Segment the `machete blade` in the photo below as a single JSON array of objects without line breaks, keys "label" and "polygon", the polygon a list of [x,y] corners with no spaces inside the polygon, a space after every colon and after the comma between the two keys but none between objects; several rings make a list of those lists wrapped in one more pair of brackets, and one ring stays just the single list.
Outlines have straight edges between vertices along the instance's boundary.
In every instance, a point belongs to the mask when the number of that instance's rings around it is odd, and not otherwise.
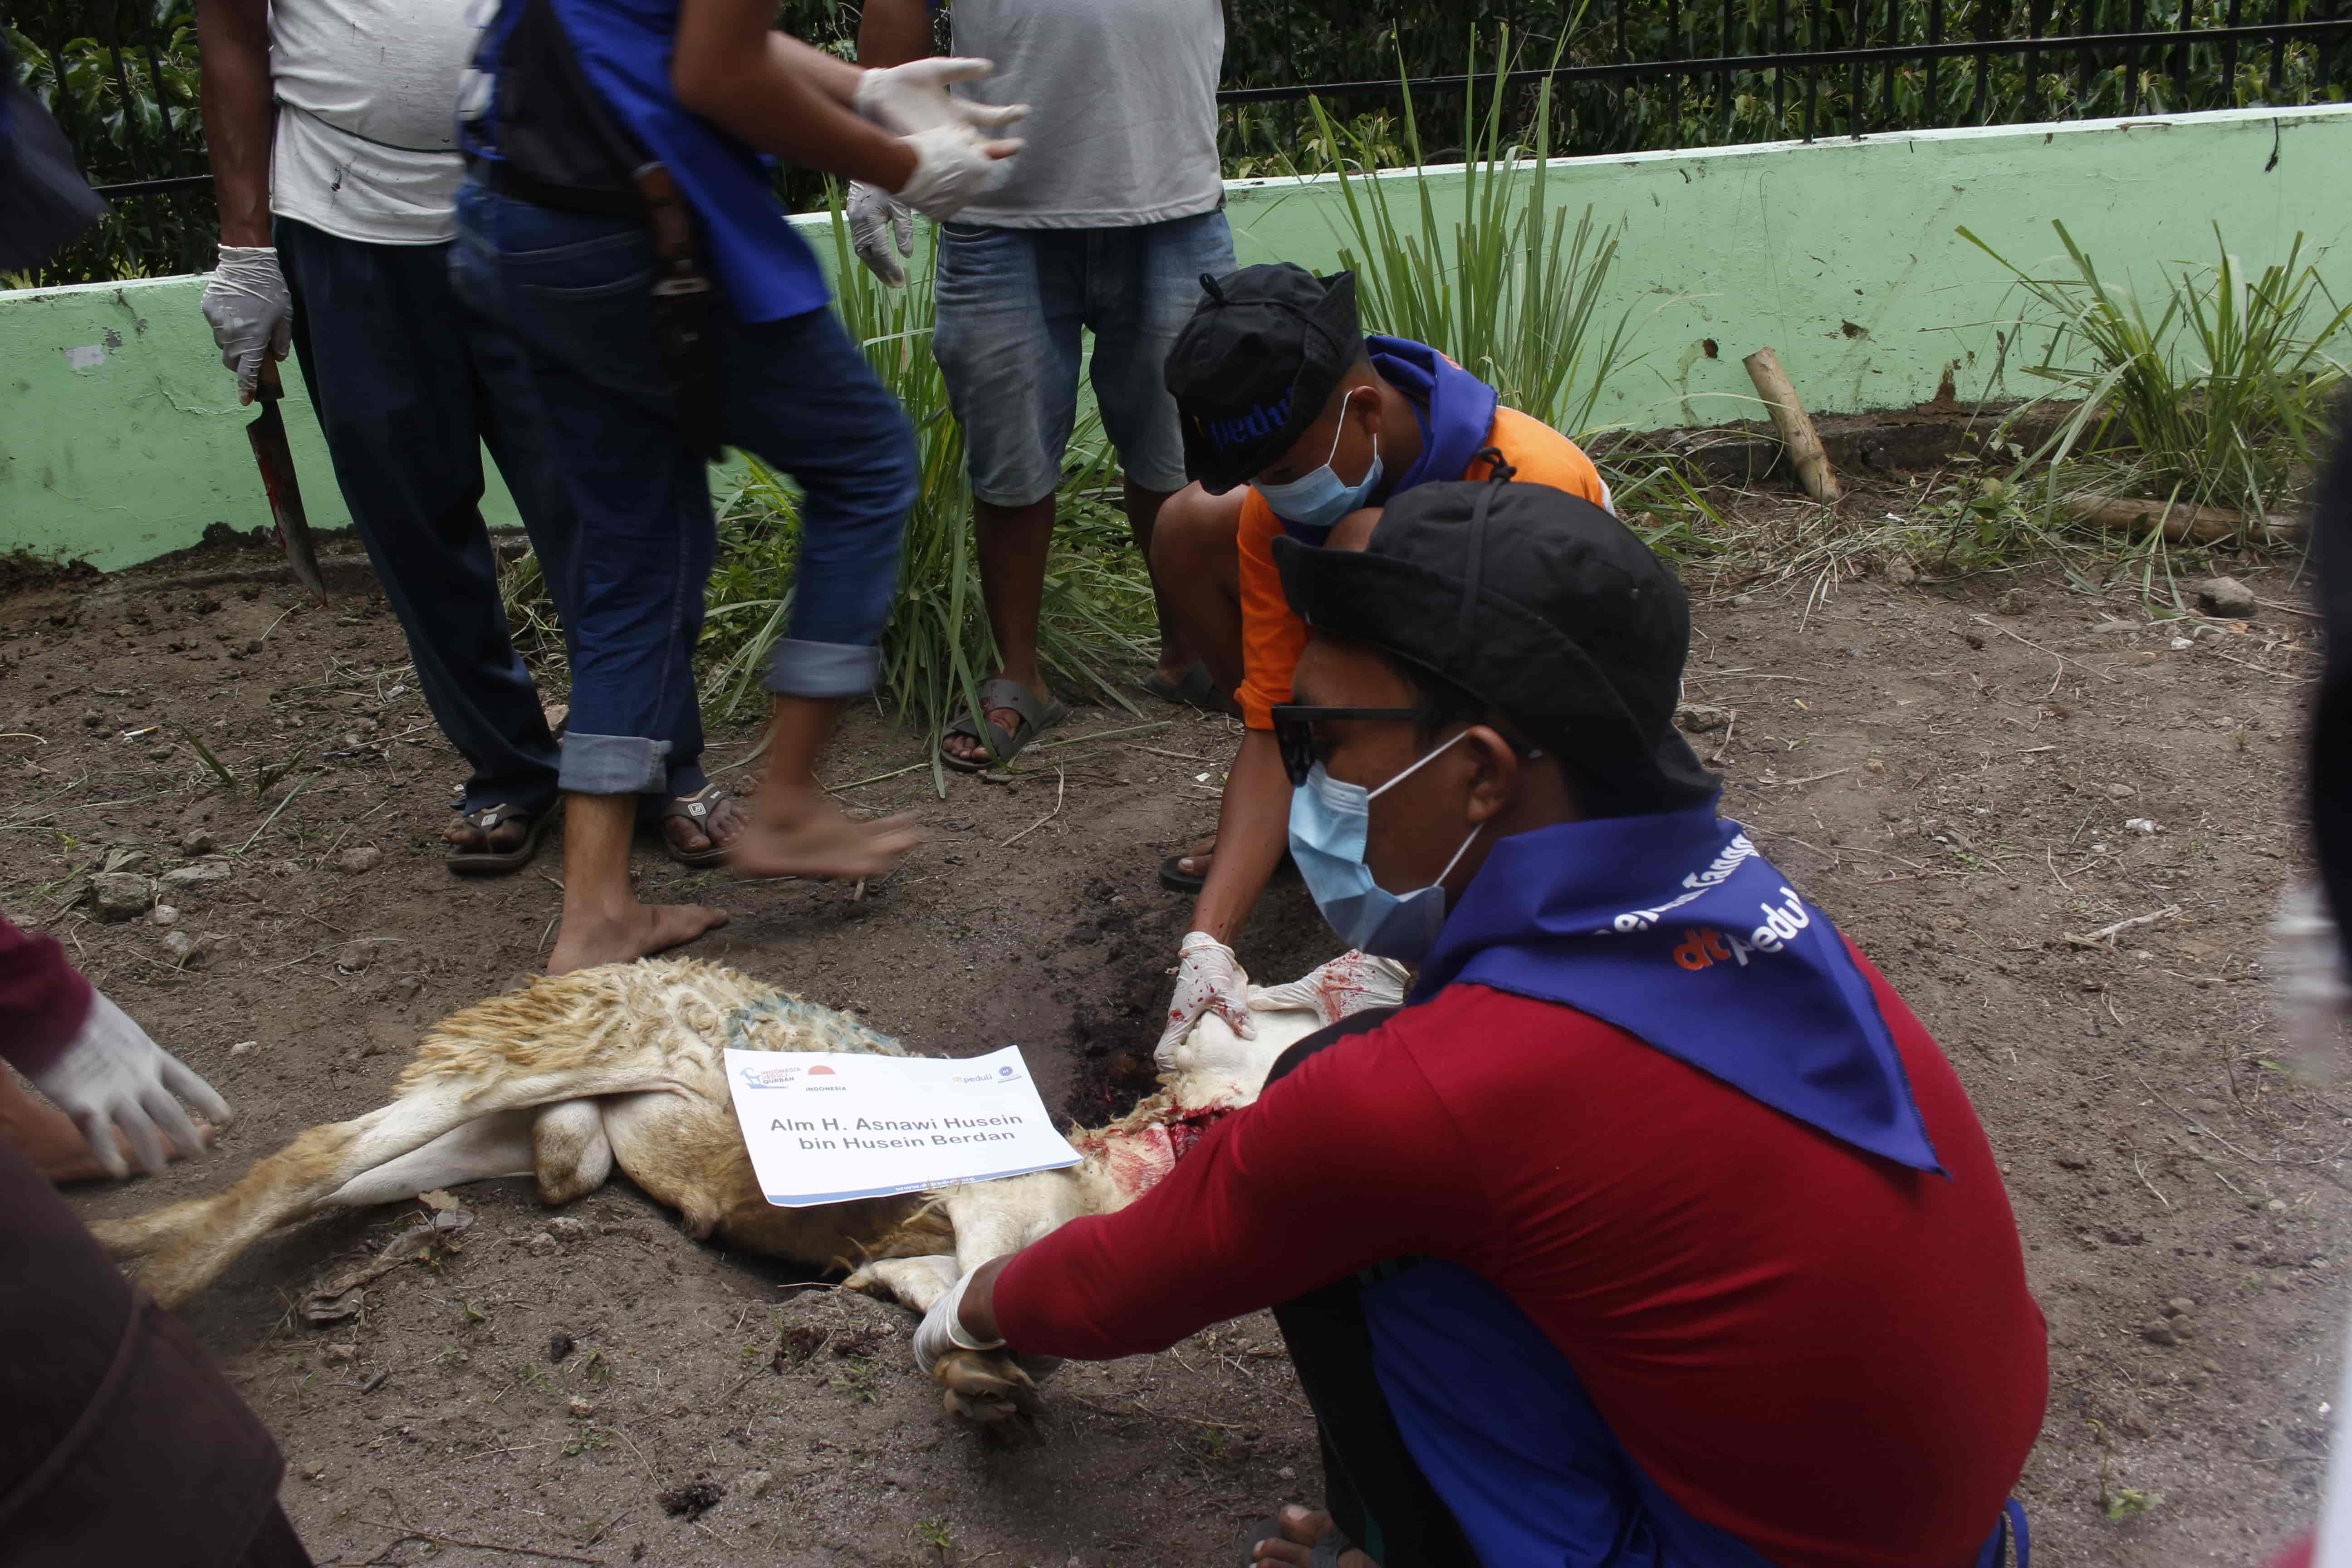
[{"label": "machete blade", "polygon": [[330,597],[317,561],[279,405],[284,393],[276,362],[264,360],[256,392],[263,412],[247,426],[247,434],[264,483],[277,536],[298,583],[321,605]]}]

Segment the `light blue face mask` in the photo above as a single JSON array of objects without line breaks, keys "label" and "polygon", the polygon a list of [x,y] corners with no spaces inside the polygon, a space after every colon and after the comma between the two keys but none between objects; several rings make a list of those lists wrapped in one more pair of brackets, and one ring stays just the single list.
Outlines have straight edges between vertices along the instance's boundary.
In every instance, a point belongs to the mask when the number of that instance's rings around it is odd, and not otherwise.
[{"label": "light blue face mask", "polygon": [[1306,783],[1293,792],[1287,834],[1292,855],[1320,912],[1346,942],[1368,953],[1403,962],[1419,962],[1432,946],[1446,915],[1444,882],[1484,826],[1474,827],[1433,884],[1406,894],[1394,894],[1379,886],[1364,859],[1370,802],[1464,738],[1466,729],[1376,789],[1333,780],[1319,761],[1313,764]]},{"label": "light blue face mask", "polygon": [[1384,472],[1375,435],[1373,456],[1363,479],[1352,486],[1339,478],[1331,465],[1344,427],[1346,410],[1354,395],[1342,403],[1340,424],[1324,466],[1297,479],[1276,485],[1253,480],[1253,485],[1279,519],[1308,530],[1328,530],[1349,512],[1362,507],[1376,489]]}]

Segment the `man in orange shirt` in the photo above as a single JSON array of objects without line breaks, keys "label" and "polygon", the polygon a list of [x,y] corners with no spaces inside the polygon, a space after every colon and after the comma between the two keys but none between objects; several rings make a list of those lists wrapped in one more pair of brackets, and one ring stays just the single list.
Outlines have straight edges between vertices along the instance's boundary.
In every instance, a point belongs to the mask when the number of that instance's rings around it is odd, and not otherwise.
[{"label": "man in orange shirt", "polygon": [[1284,858],[1291,790],[1273,737],[1271,709],[1290,700],[1291,677],[1309,629],[1286,601],[1272,550],[1278,535],[1321,546],[1342,517],[1430,481],[1486,479],[1496,452],[1520,480],[1554,487],[1614,512],[1606,483],[1576,444],[1528,416],[1500,405],[1496,390],[1424,343],[1361,332],[1353,273],[1322,278],[1287,263],[1257,265],[1202,282],[1206,297],[1172,345],[1164,376],[1177,405],[1192,484],[1163,504],[1152,544],[1153,569],[1185,643],[1206,661],[1218,690],[1234,694],[1248,731],[1226,784],[1215,846],[1164,861],[1160,879],[1172,890],[1197,890],[1194,918],[1181,947],[1175,995],[1163,1024],[1162,1054],[1207,1010],[1221,1014],[1243,1035],[1253,1035],[1242,974],[1229,943]]}]

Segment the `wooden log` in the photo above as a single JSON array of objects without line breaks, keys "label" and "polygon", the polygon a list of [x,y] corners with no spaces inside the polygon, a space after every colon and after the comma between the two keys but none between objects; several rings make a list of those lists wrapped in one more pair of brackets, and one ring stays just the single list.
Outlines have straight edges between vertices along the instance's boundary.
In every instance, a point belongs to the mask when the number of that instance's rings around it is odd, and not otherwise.
[{"label": "wooden log", "polygon": [[1816,501],[1832,504],[1842,497],[1842,489],[1818,434],[1772,348],[1765,347],[1748,356],[1744,363],[1755,386],[1769,410],[1804,490]]},{"label": "wooden log", "polygon": [[2231,537],[2243,537],[2252,542],[2303,537],[2303,520],[2277,513],[2253,519],[2242,511],[2176,502],[2168,509],[2164,501],[2082,492],[2067,499],[2068,514],[2079,524],[2142,534],[2160,526],[2164,538],[2172,542],[2213,543]]}]

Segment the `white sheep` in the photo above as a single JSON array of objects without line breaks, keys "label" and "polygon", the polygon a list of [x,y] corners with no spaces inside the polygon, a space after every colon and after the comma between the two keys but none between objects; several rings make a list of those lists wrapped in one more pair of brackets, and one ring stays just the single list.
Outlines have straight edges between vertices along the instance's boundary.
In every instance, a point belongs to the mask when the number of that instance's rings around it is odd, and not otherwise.
[{"label": "white sheep", "polygon": [[[542,979],[452,1015],[427,1034],[388,1104],[360,1118],[310,1128],[224,1192],[92,1227],[113,1256],[146,1258],[142,1281],[168,1307],[212,1282],[242,1250],[275,1228],[332,1208],[404,1201],[422,1192],[491,1177],[534,1174],[543,1202],[563,1205],[601,1186],[615,1165],[649,1194],[678,1210],[697,1239],[716,1235],[746,1250],[817,1264],[860,1265],[847,1283],[922,1311],[963,1271],[1028,1244],[1074,1217],[1121,1209],[1171,1168],[1180,1143],[1216,1115],[1252,1101],[1280,1051],[1319,1026],[1312,1010],[1258,1013],[1256,1039],[1244,1040],[1211,1014],[1186,1037],[1155,1094],[1111,1126],[1070,1136],[1083,1161],[1071,1168],[913,1194],[791,1209],[765,1201],[733,1114],[723,1048],[908,1054],[859,1020],[698,960],[670,959],[607,965]],[[1006,1357],[958,1352],[933,1368],[951,1412],[998,1420],[1034,1402],[1027,1381]]]}]

